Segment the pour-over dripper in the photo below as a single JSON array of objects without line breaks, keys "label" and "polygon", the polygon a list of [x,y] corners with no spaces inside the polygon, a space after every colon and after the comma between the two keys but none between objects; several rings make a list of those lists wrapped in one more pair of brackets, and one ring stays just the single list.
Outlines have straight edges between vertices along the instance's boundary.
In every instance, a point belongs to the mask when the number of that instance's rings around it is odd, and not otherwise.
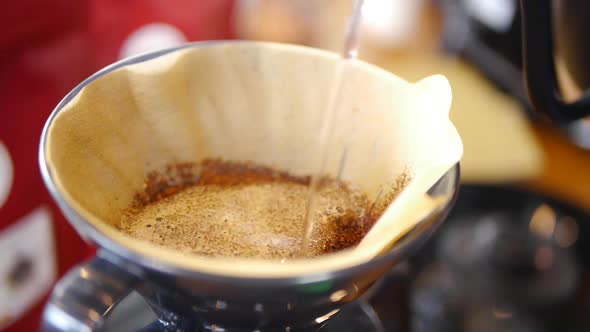
[{"label": "pour-over dripper", "polygon": [[[122,61],[94,75],[66,96],[49,119],[42,137],[40,159],[45,181],[60,206],[81,235],[101,248],[98,258],[74,270],[59,283],[46,310],[45,323],[47,328],[82,327],[99,328],[103,317],[131,288],[140,292],[156,310],[223,327],[280,328],[319,325],[346,304],[359,297],[396,262],[403,259],[430,235],[446,214],[457,191],[459,166],[452,167],[424,196],[445,196],[445,203],[420,216],[415,226],[386,253],[371,260],[354,261],[347,252],[281,265],[275,262],[209,259],[184,255],[125,237],[112,226],[142,184],[145,174],[172,161],[198,160],[211,155],[236,160],[251,160],[302,174],[309,170],[311,155],[301,159],[303,150],[313,143],[313,127],[328,79],[339,59],[332,54],[302,47],[263,43],[234,42],[195,44],[177,49],[157,52]],[[362,120],[374,126],[362,130],[358,139],[346,147],[350,161],[342,179],[356,183],[374,195],[408,166],[441,165],[439,158],[446,150],[426,154],[427,143],[440,132],[432,123],[421,128],[415,123],[404,122],[399,115],[409,111],[426,112],[427,107],[440,108],[436,99],[421,90],[421,83],[413,85],[374,67],[358,62],[354,66],[348,98],[351,105],[358,105],[367,117]],[[448,128],[448,109],[434,118]],[[328,162],[330,173],[338,169],[339,159]],[[401,142],[399,135],[415,138],[411,145]],[[366,151],[370,146],[375,156],[367,165]],[[344,148],[338,142],[343,133],[332,142],[336,150]],[[444,142],[436,142],[435,146],[444,148]],[[423,83],[432,87],[434,80]]]}]

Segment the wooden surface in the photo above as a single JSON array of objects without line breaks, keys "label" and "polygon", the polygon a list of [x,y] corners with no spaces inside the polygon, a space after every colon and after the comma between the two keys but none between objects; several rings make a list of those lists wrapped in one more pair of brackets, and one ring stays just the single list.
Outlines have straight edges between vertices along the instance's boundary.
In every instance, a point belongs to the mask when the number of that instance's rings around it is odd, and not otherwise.
[{"label": "wooden surface", "polygon": [[[379,57],[372,58],[373,62],[409,80],[437,73],[443,73],[448,77],[454,90],[452,118],[464,140],[466,157],[463,164],[469,168],[465,178],[470,183],[477,182],[492,183],[498,179],[508,180],[526,188],[552,195],[590,211],[590,151],[578,147],[556,128],[546,124],[536,124],[528,122],[524,116],[516,116],[523,110],[514,99],[512,103],[502,99],[511,97],[487,96],[484,91],[490,88],[476,81],[470,73],[456,70],[444,61],[436,60],[424,62],[425,55],[382,53]],[[536,155],[543,154],[542,161],[538,161]],[[494,111],[498,111],[497,118],[492,118]],[[535,147],[531,145],[530,139],[535,141]],[[523,131],[516,135],[515,130]],[[481,151],[472,151],[475,147]],[[410,62],[407,57],[413,57]],[[476,142],[468,140],[481,140]],[[512,124],[506,123],[513,120]]]},{"label": "wooden surface", "polygon": [[555,129],[545,125],[535,125],[534,130],[545,155],[545,161],[542,173],[532,180],[525,182],[524,187],[555,196],[586,210],[590,212],[590,151],[579,148],[574,145],[565,137]]}]

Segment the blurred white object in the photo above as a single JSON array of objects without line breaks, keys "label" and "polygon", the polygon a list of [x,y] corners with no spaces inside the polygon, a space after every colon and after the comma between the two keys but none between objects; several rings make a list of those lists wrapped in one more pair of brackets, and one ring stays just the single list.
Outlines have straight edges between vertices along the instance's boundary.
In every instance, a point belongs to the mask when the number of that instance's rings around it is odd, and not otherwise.
[{"label": "blurred white object", "polygon": [[510,28],[516,12],[517,6],[517,0],[464,0],[465,5],[470,15],[474,17],[490,28],[499,32],[505,32]]},{"label": "blurred white object", "polygon": [[12,185],[13,177],[13,167],[10,155],[7,149],[4,144],[0,140],[0,209],[8,197]]},{"label": "blurred white object", "polygon": [[420,14],[424,4],[424,0],[365,0],[362,12],[362,38],[381,47],[402,47],[411,40],[419,24]]},{"label": "blurred white object", "polygon": [[0,235],[0,251],[2,255],[0,262],[0,278],[4,282],[0,282],[0,329],[10,324],[42,299],[55,281],[57,271],[53,233],[50,210],[44,206],[40,206],[5,230]]},{"label": "blurred white object", "polygon": [[188,40],[179,29],[171,25],[163,23],[151,23],[143,26],[131,33],[124,42],[120,52],[120,58],[125,58],[134,55],[159,49],[172,47],[180,45],[186,42]]}]

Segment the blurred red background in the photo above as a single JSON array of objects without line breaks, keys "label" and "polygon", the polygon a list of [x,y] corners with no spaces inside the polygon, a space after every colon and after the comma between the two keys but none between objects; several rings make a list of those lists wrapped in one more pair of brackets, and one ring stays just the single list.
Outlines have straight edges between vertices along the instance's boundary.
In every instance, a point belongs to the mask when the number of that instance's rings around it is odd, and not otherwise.
[{"label": "blurred red background", "polygon": [[[19,0],[15,1],[3,1],[0,5],[0,142],[8,152],[13,171],[12,180],[8,179],[8,195],[5,200],[0,197],[0,243],[9,231],[17,227],[22,218],[38,207],[44,206],[50,208],[57,261],[57,279],[73,265],[94,253],[77,235],[61,215],[53,203],[41,180],[37,160],[38,142],[44,122],[62,97],[77,84],[94,72],[119,58],[123,46],[130,34],[151,23],[164,23],[181,33],[187,41],[233,38],[232,16],[233,0]],[[47,293],[46,291],[22,317],[0,317],[0,329],[6,324],[8,331],[38,331],[40,317]],[[0,177],[9,175],[2,169],[0,164]],[[13,259],[4,253],[2,260]],[[26,237],[18,240],[28,241]]]}]

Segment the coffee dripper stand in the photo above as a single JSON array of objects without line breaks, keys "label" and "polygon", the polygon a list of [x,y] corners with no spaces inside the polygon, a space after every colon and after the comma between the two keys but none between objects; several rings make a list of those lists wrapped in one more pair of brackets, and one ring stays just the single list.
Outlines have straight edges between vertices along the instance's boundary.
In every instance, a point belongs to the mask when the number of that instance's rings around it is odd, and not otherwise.
[{"label": "coffee dripper stand", "polygon": [[143,62],[185,49],[209,46],[216,43],[207,42],[188,45],[141,55],[123,60],[96,73],[70,92],[58,105],[50,117],[42,134],[39,159],[43,178],[51,194],[69,221],[87,241],[100,248],[96,257],[74,268],[58,282],[45,308],[42,325],[43,331],[98,331],[108,327],[107,320],[130,293],[141,296],[153,314],[152,318],[158,318],[147,328],[168,331],[318,331],[341,330],[343,324],[348,329],[367,331],[382,331],[369,307],[363,302],[377,290],[380,279],[397,264],[406,260],[421,247],[435,232],[449,213],[458,193],[459,183],[459,164],[452,166],[426,193],[432,197],[444,197],[444,203],[424,217],[386,252],[366,262],[351,267],[296,277],[270,278],[252,278],[213,274],[185,268],[152,258],[131,250],[98,230],[83,217],[82,211],[78,210],[62,196],[50,167],[51,161],[46,155],[46,148],[49,144],[49,130],[61,111],[89,84],[103,76],[122,67]]}]

